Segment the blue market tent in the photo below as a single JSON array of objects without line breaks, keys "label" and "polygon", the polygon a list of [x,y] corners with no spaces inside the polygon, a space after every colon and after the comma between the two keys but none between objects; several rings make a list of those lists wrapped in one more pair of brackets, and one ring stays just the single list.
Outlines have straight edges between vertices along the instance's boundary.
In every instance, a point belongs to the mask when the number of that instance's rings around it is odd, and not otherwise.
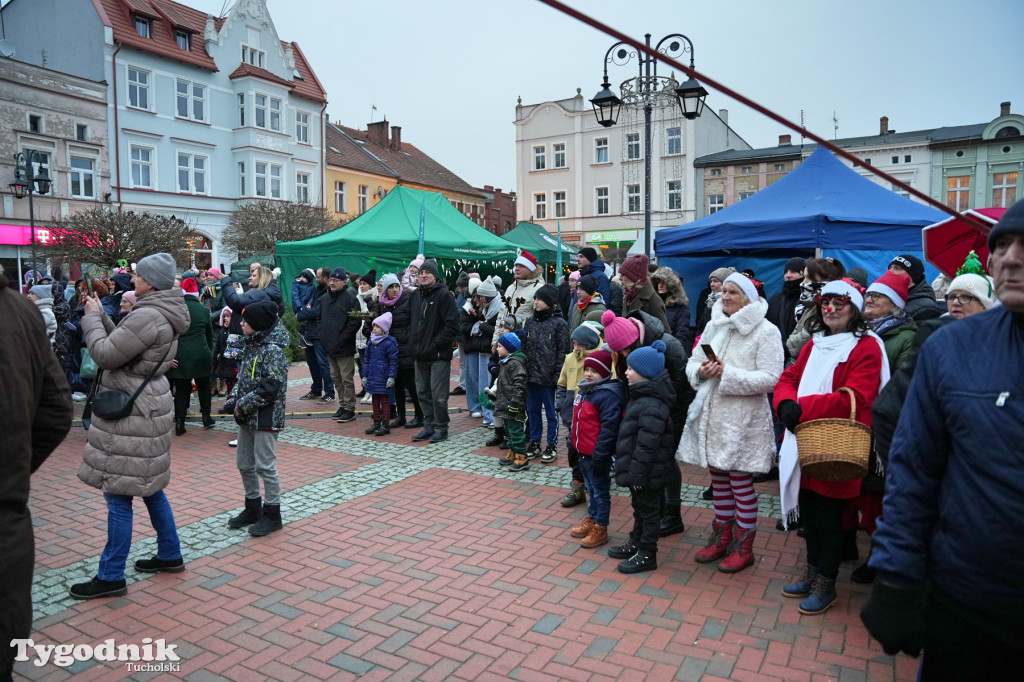
[{"label": "blue market tent", "polygon": [[[687,292],[693,302],[707,283],[707,275],[714,269],[731,264],[739,270],[752,268],[770,294],[781,290],[784,261],[792,256],[810,257],[816,255],[838,258],[847,268],[863,267],[873,279],[879,277],[894,256],[908,252],[923,259],[922,228],[946,217],[941,211],[905,198],[869,180],[841,162],[824,147],[820,147],[790,173],[753,196],[700,220],[656,232],[655,251],[659,264],[671,267],[684,277]],[[926,263],[926,277],[930,280],[939,272]]]}]

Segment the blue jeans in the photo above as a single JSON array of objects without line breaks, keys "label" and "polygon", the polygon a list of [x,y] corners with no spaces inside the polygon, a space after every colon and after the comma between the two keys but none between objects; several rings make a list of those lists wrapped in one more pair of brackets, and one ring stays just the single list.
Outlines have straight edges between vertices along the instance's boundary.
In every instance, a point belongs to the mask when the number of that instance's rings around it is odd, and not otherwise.
[{"label": "blue jeans", "polygon": [[[124,579],[126,562],[131,547],[133,520],[132,496],[104,493],[108,510],[108,540],[99,562],[98,576],[101,580],[115,581]],[[182,557],[179,540],[171,507],[163,490],[143,499],[147,509],[153,526],[157,533],[158,547],[157,558],[164,560],[174,560]]]},{"label": "blue jeans", "polygon": [[482,411],[484,422],[493,422],[493,414],[492,410],[482,407],[478,396],[489,386],[491,377],[487,367],[489,359],[489,354],[477,353],[468,353],[466,363],[466,379],[467,405],[470,412]]},{"label": "blue jeans", "polygon": [[323,394],[331,397],[335,397],[335,387],[331,375],[331,370],[330,363],[322,342],[319,338],[314,341],[314,349],[323,385]]},{"label": "blue jeans", "polygon": [[559,424],[559,420],[554,403],[555,388],[528,383],[527,388],[527,412],[529,423],[529,442],[539,442],[542,435],[542,419],[541,415],[542,407],[547,417],[547,443],[552,445],[556,444]]},{"label": "blue jeans", "polygon": [[588,516],[594,520],[596,525],[607,526],[609,521],[610,507],[610,488],[611,482],[610,475],[596,476],[592,470],[593,457],[580,455],[579,460],[585,486],[588,496]]}]

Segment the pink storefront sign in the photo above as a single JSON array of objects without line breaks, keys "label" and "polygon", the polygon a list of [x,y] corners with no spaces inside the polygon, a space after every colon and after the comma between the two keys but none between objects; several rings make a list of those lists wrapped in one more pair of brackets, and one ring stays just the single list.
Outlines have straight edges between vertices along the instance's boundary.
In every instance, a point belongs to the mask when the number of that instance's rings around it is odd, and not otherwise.
[{"label": "pink storefront sign", "polygon": [[[29,245],[32,243],[30,226],[0,224],[0,245]],[[44,246],[49,244],[51,239],[51,234],[49,228],[36,226],[35,231],[36,244]]]}]

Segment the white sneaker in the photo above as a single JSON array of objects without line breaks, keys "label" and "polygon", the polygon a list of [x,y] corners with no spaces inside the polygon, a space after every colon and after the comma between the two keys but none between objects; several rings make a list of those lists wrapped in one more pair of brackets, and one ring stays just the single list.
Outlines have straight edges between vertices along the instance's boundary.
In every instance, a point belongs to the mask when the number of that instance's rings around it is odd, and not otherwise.
[{"label": "white sneaker", "polygon": [[73,392],[72,397],[73,401],[78,402],[82,402],[87,400],[87,394],[79,392]]},{"label": "white sneaker", "polygon": [[473,411],[470,416],[473,418],[479,418],[483,417],[482,412],[478,411]]},{"label": "white sneaker", "polygon": [[372,402],[372,395],[368,393],[363,396],[360,402],[364,404],[367,404]]},{"label": "white sneaker", "polygon": [[237,447],[237,439],[233,440],[232,440],[228,442],[229,447]]}]

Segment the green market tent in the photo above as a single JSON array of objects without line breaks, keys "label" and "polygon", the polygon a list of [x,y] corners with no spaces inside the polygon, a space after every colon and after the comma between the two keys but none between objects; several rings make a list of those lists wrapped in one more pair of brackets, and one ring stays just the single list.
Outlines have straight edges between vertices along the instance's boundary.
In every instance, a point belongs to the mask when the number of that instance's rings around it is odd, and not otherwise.
[{"label": "green market tent", "polygon": [[283,272],[282,281],[288,282],[306,267],[343,267],[350,271],[364,273],[374,268],[378,274],[402,271],[417,254],[420,222],[421,204],[425,212],[425,256],[437,259],[446,277],[463,270],[486,269],[486,264],[495,261],[504,262],[503,270],[509,270],[517,252],[515,245],[487,231],[462,214],[441,194],[396,185],[377,205],[343,226],[322,235],[295,242],[276,242],[277,263]]},{"label": "green market tent", "polygon": [[563,262],[576,266],[578,249],[558,240],[543,227],[535,223],[524,221],[517,224],[514,228],[503,235],[503,239],[513,243],[529,251],[542,263],[555,263],[558,249],[561,249]]}]

